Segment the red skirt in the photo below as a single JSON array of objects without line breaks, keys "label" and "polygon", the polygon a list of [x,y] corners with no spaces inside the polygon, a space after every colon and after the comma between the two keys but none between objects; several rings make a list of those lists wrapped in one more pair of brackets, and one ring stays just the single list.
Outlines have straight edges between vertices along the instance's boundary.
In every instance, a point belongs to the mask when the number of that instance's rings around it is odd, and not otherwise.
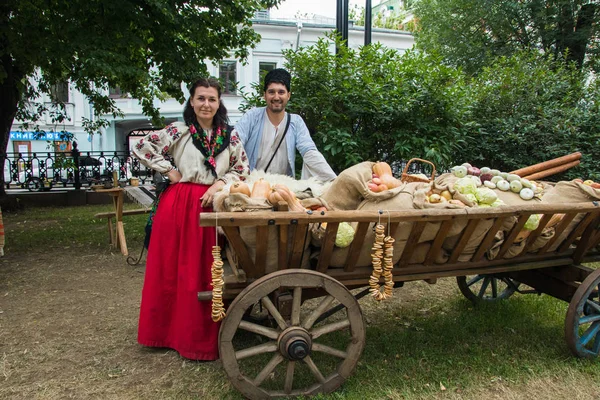
[{"label": "red skirt", "polygon": [[212,291],[210,270],[213,261],[211,250],[215,243],[215,228],[199,227],[199,212],[209,212],[213,209],[201,207],[200,198],[210,186],[191,183],[178,183],[169,187],[161,196],[158,208],[154,217],[143,286],[138,333],[138,342],[143,345],[153,347],[164,347],[174,349],[183,357],[196,360],[218,360],[218,335],[220,324],[212,321],[211,314],[211,302],[200,302],[197,298],[198,291]]}]

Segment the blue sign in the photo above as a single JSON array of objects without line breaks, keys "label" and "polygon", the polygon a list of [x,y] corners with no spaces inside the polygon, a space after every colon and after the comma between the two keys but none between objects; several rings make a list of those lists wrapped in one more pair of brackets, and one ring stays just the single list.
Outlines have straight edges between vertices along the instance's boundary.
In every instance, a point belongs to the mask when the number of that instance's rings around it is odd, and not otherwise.
[{"label": "blue sign", "polygon": [[65,140],[65,136],[72,136],[72,134],[67,132],[66,134],[63,132],[51,132],[53,131],[42,133],[44,134],[28,131],[23,132],[21,131],[10,131],[10,140],[17,141],[29,141],[33,140],[56,141],[61,141]]}]

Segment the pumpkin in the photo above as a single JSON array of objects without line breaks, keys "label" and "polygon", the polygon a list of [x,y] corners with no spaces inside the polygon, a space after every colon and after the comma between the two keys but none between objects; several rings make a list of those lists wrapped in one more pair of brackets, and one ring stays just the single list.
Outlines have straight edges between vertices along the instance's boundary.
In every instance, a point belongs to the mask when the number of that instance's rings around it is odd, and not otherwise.
[{"label": "pumpkin", "polygon": [[270,183],[261,178],[261,179],[254,183],[250,197],[255,198],[268,198],[269,195],[271,191],[271,188]]},{"label": "pumpkin", "polygon": [[230,190],[230,194],[237,193],[245,194],[245,195],[249,196],[251,195],[249,187],[246,183],[242,182],[236,182],[231,185]]}]

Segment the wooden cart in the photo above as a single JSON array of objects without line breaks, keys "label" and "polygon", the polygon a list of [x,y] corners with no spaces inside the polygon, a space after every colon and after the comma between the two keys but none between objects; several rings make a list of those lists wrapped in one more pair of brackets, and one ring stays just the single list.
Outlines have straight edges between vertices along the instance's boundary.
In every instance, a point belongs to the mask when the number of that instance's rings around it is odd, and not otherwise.
[{"label": "wooden cart", "polygon": [[[568,348],[578,357],[597,357],[600,349],[600,269],[594,270],[581,264],[600,260],[600,205],[595,202],[587,203],[514,207],[395,211],[363,211],[220,213],[201,214],[200,226],[222,226],[230,247],[229,262],[225,263],[223,299],[231,300],[219,333],[219,350],[224,368],[232,384],[249,399],[286,397],[332,392],[338,388],[356,367],[365,343],[366,332],[358,298],[368,293],[368,288],[354,296],[349,290],[368,286],[372,267],[355,267],[367,232],[378,221],[389,225],[389,234],[393,235],[401,222],[412,222],[404,251],[392,271],[396,287],[407,281],[425,280],[432,284],[441,277],[456,277],[462,293],[474,302],[507,298],[525,284],[535,290],[569,302],[565,325]],[[344,222],[359,222],[343,268],[329,268],[339,223]],[[310,268],[300,268],[310,224],[328,222],[319,255]],[[418,264],[408,263],[427,223],[441,223],[440,228],[423,262]],[[509,259],[504,258],[531,214],[543,214],[538,228],[529,235],[522,255]],[[469,261],[459,261],[459,257],[479,224],[485,221],[493,224]],[[458,222],[467,224],[446,262],[441,265],[437,259],[452,226]],[[555,228],[556,234],[541,249],[528,252],[554,214],[566,214]],[[517,221],[506,237],[495,258],[489,261],[486,256],[505,220],[517,216]],[[256,257],[252,258],[240,234],[240,228],[256,229]],[[278,271],[265,273],[267,248],[278,245]],[[556,241],[575,219],[582,219],[559,245]],[[272,225],[278,230],[277,244],[267,241],[267,232]],[[210,301],[212,292],[198,293],[199,301]],[[258,343],[248,344],[255,337],[262,338]],[[280,372],[276,375],[281,379],[273,379],[276,367]],[[263,317],[261,322],[253,313]]]}]

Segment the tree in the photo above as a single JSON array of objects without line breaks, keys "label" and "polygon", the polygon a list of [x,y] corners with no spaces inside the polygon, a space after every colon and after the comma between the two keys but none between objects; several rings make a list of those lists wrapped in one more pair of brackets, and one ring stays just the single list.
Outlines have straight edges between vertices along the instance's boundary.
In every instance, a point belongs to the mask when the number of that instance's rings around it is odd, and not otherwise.
[{"label": "tree", "polygon": [[[0,5],[0,165],[4,165],[10,129],[15,117],[21,120],[34,120],[49,110],[57,123],[64,119],[64,106],[58,103],[50,110],[42,104],[32,107],[33,102],[43,94],[51,94],[54,85],[67,81],[88,98],[93,105],[96,114],[119,114],[114,102],[106,95],[108,87],[117,87],[140,101],[144,113],[160,124],[160,114],[153,104],[154,99],[168,95],[183,101],[179,82],[190,82],[207,73],[206,60],[222,60],[232,50],[237,58],[245,59],[250,49],[260,38],[252,29],[250,20],[256,11],[277,5],[281,0],[248,0],[236,1],[190,0],[3,0]],[[89,120],[83,122],[89,133],[95,133],[102,123]],[[0,198],[5,196],[3,173],[0,177]]]},{"label": "tree", "polygon": [[[468,117],[468,100],[462,74],[455,69],[442,65],[439,58],[412,51],[401,53],[377,43],[361,47],[357,50],[343,46],[337,37],[338,54],[331,53],[331,40],[322,37],[314,46],[284,52],[286,68],[292,73],[292,94],[288,110],[302,116],[317,146],[334,169],[339,172],[361,161],[387,161],[397,168],[400,161],[416,157],[428,159],[442,170],[453,165],[454,155],[462,145]],[[260,84],[255,84],[253,93],[246,95],[243,109],[262,104]]]},{"label": "tree", "polygon": [[580,70],[586,65],[595,66],[600,55],[600,6],[595,0],[422,0],[417,2],[415,12],[420,25],[415,35],[417,45],[429,52],[438,52],[450,63],[461,66],[469,73],[475,73],[498,56],[509,56],[521,50],[537,50],[553,56],[565,56],[567,60],[575,63]]},{"label": "tree", "polygon": [[[379,12],[372,15],[372,27],[405,31],[412,32],[417,29],[417,22],[413,15],[412,2],[407,2],[402,9],[392,11],[388,14],[384,14],[383,12]],[[349,11],[349,19],[354,21],[354,25],[359,26],[365,26],[365,8],[361,6],[355,5]]]}]

